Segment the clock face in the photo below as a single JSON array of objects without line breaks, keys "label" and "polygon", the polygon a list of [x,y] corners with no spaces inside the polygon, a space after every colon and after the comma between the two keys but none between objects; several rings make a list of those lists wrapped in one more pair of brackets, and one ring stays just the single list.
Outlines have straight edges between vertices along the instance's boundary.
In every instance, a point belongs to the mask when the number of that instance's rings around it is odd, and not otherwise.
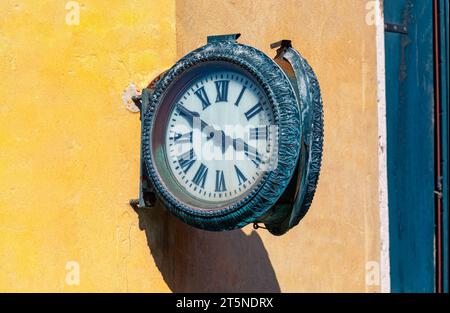
[{"label": "clock face", "polygon": [[[285,220],[288,208],[280,203],[297,196],[294,189],[302,183],[298,180],[301,163],[308,155],[302,154],[303,116],[291,73],[283,70],[284,64],[279,64],[259,50],[236,42],[237,35],[209,36],[207,44],[187,54],[142,91],[141,100],[141,165],[140,205],[153,202],[155,198],[175,216],[192,226],[207,230],[218,231],[236,229],[252,222],[261,222],[277,233],[278,224],[272,227],[272,221]],[[301,85],[305,94],[299,93],[306,105],[316,105],[321,101],[311,97]]]},{"label": "clock face", "polygon": [[218,66],[201,71],[194,77],[186,81],[169,103],[162,132],[162,149],[170,175],[175,184],[167,183],[167,185],[176,185],[188,199],[193,199],[198,206],[209,209],[237,202],[259,186],[270,167],[274,150],[275,130],[273,109],[266,95],[258,83],[245,72],[234,68]]}]

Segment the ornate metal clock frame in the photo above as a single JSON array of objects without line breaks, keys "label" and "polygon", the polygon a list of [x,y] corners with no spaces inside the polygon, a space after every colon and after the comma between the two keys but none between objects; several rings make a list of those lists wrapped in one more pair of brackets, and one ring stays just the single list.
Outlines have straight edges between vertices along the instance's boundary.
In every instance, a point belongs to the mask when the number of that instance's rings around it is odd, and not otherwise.
[{"label": "ornate metal clock frame", "polygon": [[[133,98],[141,113],[141,176],[139,199],[129,201],[134,208],[151,208],[158,198],[168,210],[183,221],[197,228],[215,231],[232,230],[254,222],[254,228],[267,228],[273,235],[281,235],[299,223],[309,209],[316,189],[321,163],[323,143],[323,108],[318,81],[312,69],[304,58],[292,46],[290,40],[282,40],[270,46],[277,49],[277,54],[273,60],[262,52],[252,47],[237,43],[239,34],[208,36],[207,44],[191,52],[177,62],[173,67],[156,78],[143,90],[141,95]],[[219,209],[205,210],[186,203],[169,191],[157,168],[161,166],[158,159],[159,143],[154,125],[162,102],[167,96],[167,92],[177,81],[180,75],[192,69],[201,69],[201,66],[215,63],[223,64],[241,69],[253,77],[263,89],[274,109],[275,121],[278,128],[278,162],[276,167],[267,173],[258,186],[237,202]],[[258,225],[264,223],[265,227]]]}]

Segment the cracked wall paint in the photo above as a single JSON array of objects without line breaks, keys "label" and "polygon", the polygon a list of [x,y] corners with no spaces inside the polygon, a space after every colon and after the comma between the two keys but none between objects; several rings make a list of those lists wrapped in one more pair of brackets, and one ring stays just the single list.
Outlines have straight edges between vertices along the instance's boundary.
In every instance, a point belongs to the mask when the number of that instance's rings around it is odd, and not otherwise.
[{"label": "cracked wall paint", "polygon": [[132,83],[131,82],[123,92],[122,95],[122,101],[126,109],[130,111],[131,112],[135,113],[139,112],[139,109],[133,101],[132,98],[140,94],[140,90],[138,90],[135,84]]}]

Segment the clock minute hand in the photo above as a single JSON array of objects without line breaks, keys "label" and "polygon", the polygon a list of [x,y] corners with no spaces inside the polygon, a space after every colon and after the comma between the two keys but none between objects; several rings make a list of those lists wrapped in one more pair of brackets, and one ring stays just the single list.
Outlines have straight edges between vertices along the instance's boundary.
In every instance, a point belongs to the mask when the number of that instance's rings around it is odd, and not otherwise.
[{"label": "clock minute hand", "polygon": [[244,150],[244,152],[251,160],[253,162],[258,166],[261,161],[260,155],[257,151],[257,149],[252,146],[249,146],[246,142],[239,138],[237,139],[232,139],[233,147],[236,151],[240,151]]},{"label": "clock minute hand", "polygon": [[[261,159],[255,147],[250,146],[245,142],[241,139],[231,139],[231,137],[225,135],[225,133],[221,130],[213,130],[208,134],[207,141],[215,137],[215,134],[220,134],[221,138],[215,141],[216,145],[220,143],[222,150],[222,152],[224,155],[226,148],[228,142],[232,141],[234,149],[240,151],[243,147],[245,153],[248,157],[252,158],[252,161],[256,164],[260,163]],[[194,111],[190,111],[181,104],[177,104],[177,109],[180,115],[184,117],[188,122],[193,129],[194,127],[194,119],[197,118],[200,123],[202,132],[209,125],[199,118],[199,113]]]}]

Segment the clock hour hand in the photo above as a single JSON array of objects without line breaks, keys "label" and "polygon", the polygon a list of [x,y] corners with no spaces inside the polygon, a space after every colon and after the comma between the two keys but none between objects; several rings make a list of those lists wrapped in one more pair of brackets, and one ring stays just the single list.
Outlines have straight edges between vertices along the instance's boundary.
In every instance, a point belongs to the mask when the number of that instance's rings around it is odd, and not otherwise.
[{"label": "clock hour hand", "polygon": [[[191,111],[180,104],[177,104],[176,108],[180,115],[185,118],[192,128],[194,128],[194,125],[197,126],[200,124],[201,131],[205,131],[205,128],[210,128],[208,124],[199,118],[199,113],[194,111]],[[209,140],[216,136],[215,135],[215,134],[222,131],[215,130],[211,130],[207,135],[207,138],[205,139]],[[221,150],[224,150],[223,146]],[[196,123],[193,122],[195,121]]]},{"label": "clock hour hand", "polygon": [[[208,124],[199,118],[199,113],[194,111],[191,111],[186,108],[182,105],[181,104],[177,104],[176,108],[180,115],[185,118],[192,128],[194,128],[194,124],[198,125],[199,123],[202,130],[209,125]],[[198,123],[194,123],[195,120]]]},{"label": "clock hour hand", "polygon": [[[223,155],[230,141],[232,142],[235,150],[240,151],[244,149],[245,154],[250,158],[251,158],[254,163],[258,165],[261,161],[260,157],[255,147],[250,146],[245,142],[241,139],[232,139],[228,136],[221,130],[212,130],[207,136],[207,140],[212,139],[216,134],[220,134],[221,138],[217,138],[214,143],[220,143],[221,145]],[[184,117],[188,122],[193,129],[194,125],[195,118],[199,122],[201,126],[201,130],[204,130],[209,125],[199,118],[199,113],[194,111],[190,111],[181,104],[177,104],[177,109],[180,115]]]}]

